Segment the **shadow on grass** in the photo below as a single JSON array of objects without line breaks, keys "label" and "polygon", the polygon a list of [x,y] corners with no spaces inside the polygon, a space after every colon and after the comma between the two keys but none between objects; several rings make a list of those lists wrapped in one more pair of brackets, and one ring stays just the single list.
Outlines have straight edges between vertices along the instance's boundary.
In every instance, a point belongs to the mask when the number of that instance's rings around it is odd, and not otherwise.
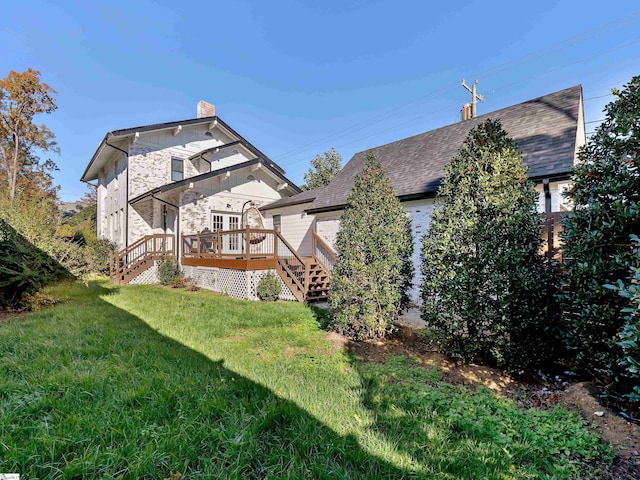
[{"label": "shadow on grass", "polygon": [[0,439],[0,472],[19,472],[26,478],[166,478],[171,471],[179,471],[187,478],[405,478],[411,475],[362,450],[355,438],[339,435],[290,401],[279,398],[266,388],[227,369],[222,361],[215,362],[154,330],[139,318],[102,300],[114,292],[91,282],[89,295],[26,318],[0,326]]}]

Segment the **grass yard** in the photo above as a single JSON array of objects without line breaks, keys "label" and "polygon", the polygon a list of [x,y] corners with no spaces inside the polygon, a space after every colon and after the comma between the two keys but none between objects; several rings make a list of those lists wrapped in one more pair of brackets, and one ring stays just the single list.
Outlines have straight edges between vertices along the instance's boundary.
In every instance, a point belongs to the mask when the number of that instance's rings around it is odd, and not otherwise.
[{"label": "grass yard", "polygon": [[580,478],[597,473],[597,468],[612,458],[612,451],[586,430],[583,422],[562,408],[547,411],[518,409],[513,403],[481,388],[476,392],[444,382],[438,371],[415,366],[410,358],[392,356],[383,364],[362,362],[351,357],[339,346],[328,340],[309,307],[295,303],[271,304],[234,300],[204,291],[194,293],[151,286],[114,287],[104,281],[95,281],[87,288],[79,284],[57,286],[48,293],[67,299],[53,308],[0,323],[0,472],[19,472],[23,478],[167,478],[171,472],[181,472],[184,478],[496,478]]}]

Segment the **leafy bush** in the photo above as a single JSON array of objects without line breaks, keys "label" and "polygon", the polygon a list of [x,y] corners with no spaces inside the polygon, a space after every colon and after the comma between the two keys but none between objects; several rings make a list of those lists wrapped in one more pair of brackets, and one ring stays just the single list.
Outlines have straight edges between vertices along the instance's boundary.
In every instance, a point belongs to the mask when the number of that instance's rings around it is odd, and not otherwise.
[{"label": "leafy bush", "polygon": [[256,288],[256,293],[259,299],[263,301],[273,301],[277,300],[282,290],[281,284],[279,279],[274,273],[270,272],[262,277],[258,284]]},{"label": "leafy bush", "polygon": [[627,375],[619,362],[626,356],[617,336],[627,323],[625,311],[631,300],[605,288],[604,284],[615,284],[618,279],[625,279],[633,267],[639,267],[629,236],[640,232],[640,76],[635,76],[622,91],[613,91],[617,98],[605,107],[605,119],[579,154],[579,160],[573,171],[573,189],[568,193],[575,206],[574,214],[565,219],[563,226],[564,253],[566,260],[566,288],[562,298],[565,315],[563,326],[563,337],[577,369],[589,374],[600,372],[612,377]]},{"label": "leafy bush", "polygon": [[84,248],[76,243],[62,239],[53,238],[48,241],[40,243],[40,247],[49,255],[72,275],[77,278],[84,278],[90,271]]},{"label": "leafy bush", "polygon": [[34,246],[12,228],[4,219],[0,218],[0,271],[0,308],[9,308],[18,309],[27,306],[26,297],[34,294],[44,286],[68,275],[64,268],[44,252]]},{"label": "leafy bush", "polygon": [[110,268],[109,262],[111,253],[115,252],[116,247],[115,243],[105,239],[100,239],[94,238],[87,241],[85,248],[87,253],[90,270],[93,272],[108,275]]},{"label": "leafy bush", "polygon": [[529,180],[519,152],[498,121],[488,120],[471,130],[457,154],[448,165],[438,195],[438,207],[434,212],[422,246],[422,282],[423,316],[441,347],[453,356],[466,360],[482,357],[514,372],[521,372],[541,365],[550,360],[554,337],[553,278],[539,252],[541,241],[541,219],[536,209],[538,196]]},{"label": "leafy bush", "polygon": [[620,366],[624,368],[624,374],[626,378],[622,379],[622,384],[629,384],[628,398],[635,402],[640,402],[640,239],[635,235],[631,235],[636,247],[635,252],[638,266],[631,267],[631,274],[630,281],[626,283],[619,279],[616,285],[605,285],[605,288],[616,291],[624,298],[629,300],[629,305],[623,309],[625,322],[618,336],[619,340],[617,344],[622,350],[622,355],[619,361]]},{"label": "leafy bush", "polygon": [[337,262],[333,271],[331,301],[333,314],[329,327],[334,330],[357,340],[384,337],[392,327],[400,312],[408,303],[406,292],[411,283],[413,271],[410,259],[413,249],[409,219],[403,207],[397,198],[384,169],[372,153],[367,153],[364,169],[355,177],[355,185],[348,197],[345,209],[340,219],[340,228],[336,237]]},{"label": "leafy bush", "polygon": [[182,273],[179,265],[177,259],[173,258],[166,258],[161,260],[157,264],[157,276],[159,281],[162,285],[167,286],[172,285],[176,278],[181,279]]}]

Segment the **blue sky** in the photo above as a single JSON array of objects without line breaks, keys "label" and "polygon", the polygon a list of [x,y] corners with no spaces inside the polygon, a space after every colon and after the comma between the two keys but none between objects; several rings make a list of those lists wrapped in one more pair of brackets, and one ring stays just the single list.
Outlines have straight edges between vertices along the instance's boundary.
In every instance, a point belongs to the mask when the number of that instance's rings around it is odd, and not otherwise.
[{"label": "blue sky", "polygon": [[458,121],[460,108],[470,97],[459,83],[479,78],[479,90],[487,99],[477,107],[479,115],[577,84],[583,84],[587,122],[602,119],[602,107],[612,98],[606,94],[640,72],[640,7],[636,1],[584,2],[540,0],[536,2],[470,1],[443,2],[370,0],[178,2],[174,1],[25,1],[3,6],[0,30],[0,76],[31,67],[42,71],[42,79],[58,91],[58,111],[40,119],[56,133],[62,154],[54,159],[61,169],[55,174],[64,201],[79,199],[87,188],[78,179],[106,131],[194,117],[197,101],[203,99],[215,104],[218,115],[286,170],[290,179],[300,184],[313,156],[335,146],[346,161],[356,152]]}]

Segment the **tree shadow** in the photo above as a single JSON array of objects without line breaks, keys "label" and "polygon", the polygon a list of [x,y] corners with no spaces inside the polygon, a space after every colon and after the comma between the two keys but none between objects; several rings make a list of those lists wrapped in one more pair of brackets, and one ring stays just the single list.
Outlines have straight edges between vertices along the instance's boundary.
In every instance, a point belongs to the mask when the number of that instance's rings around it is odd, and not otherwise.
[{"label": "tree shadow", "polygon": [[[544,412],[534,409],[529,411],[521,410],[511,401],[499,398],[495,393],[505,386],[489,389],[473,376],[468,379],[470,387],[451,384],[443,380],[447,364],[436,364],[432,367],[422,362],[422,358],[390,349],[367,354],[370,360],[361,357],[362,347],[351,342],[346,345],[352,364],[361,378],[363,389],[361,400],[364,407],[372,412],[375,421],[370,427],[374,434],[397,446],[398,451],[410,458],[426,478],[463,478],[467,479],[510,478],[536,478],[542,476],[569,478],[579,477],[587,470],[595,472],[597,468],[603,471],[608,450],[595,437],[583,430],[580,422],[572,419],[570,412],[558,410]],[[592,461],[599,454],[603,459],[600,465]],[[559,450],[566,449],[562,455]]]},{"label": "tree shadow", "polygon": [[179,471],[186,478],[407,478],[411,475],[363,450],[353,436],[339,435],[292,402],[278,397],[271,390],[226,368],[223,361],[214,361],[153,329],[140,318],[105,301],[114,291],[90,281],[90,294],[71,302],[0,326],[0,371],[4,371],[0,396],[1,472],[20,472],[27,478],[167,478],[171,471]]},{"label": "tree shadow", "polygon": [[2,263],[0,270],[0,309],[11,309],[21,307],[23,298],[27,295],[32,294],[47,285],[63,279],[72,279],[73,275],[61,264],[22,235],[4,219],[0,217],[0,256]]}]

